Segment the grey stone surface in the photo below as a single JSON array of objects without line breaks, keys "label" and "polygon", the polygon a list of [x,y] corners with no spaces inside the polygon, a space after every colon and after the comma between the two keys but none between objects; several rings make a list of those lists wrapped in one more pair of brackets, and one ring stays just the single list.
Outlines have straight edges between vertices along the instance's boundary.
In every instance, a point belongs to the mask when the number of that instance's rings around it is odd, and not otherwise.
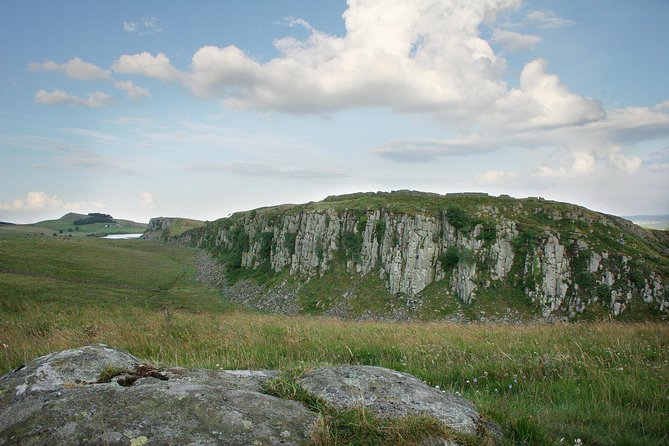
[{"label": "grey stone surface", "polygon": [[[67,445],[122,445],[126,446],[175,445],[310,445],[319,416],[298,402],[273,397],[262,392],[263,383],[280,375],[274,371],[219,371],[176,367],[159,370],[122,351],[99,344],[64,351],[43,356],[0,378],[0,445],[52,446]],[[305,389],[323,398],[335,408],[348,408],[362,405],[387,419],[409,415],[428,415],[461,432],[476,434],[482,422],[473,404],[457,396],[432,388],[410,375],[378,367],[343,366],[319,368],[300,379]],[[454,443],[438,438],[431,438],[424,444],[449,445]]]},{"label": "grey stone surface", "polygon": [[424,383],[411,375],[379,367],[367,366],[341,366],[320,368],[306,374],[300,380],[300,384],[307,390],[337,408],[344,409],[363,407],[387,418],[396,418],[412,415],[429,415],[461,433],[476,434],[481,421],[475,406],[467,400],[447,392],[443,392]]},{"label": "grey stone surface", "polygon": [[176,368],[163,371],[164,378],[140,377],[127,387],[119,384],[127,375],[119,375],[107,383],[95,383],[101,371],[109,367],[131,370],[141,361],[127,354],[99,344],[66,351],[42,357],[0,379],[0,445],[168,445],[297,445],[310,444],[311,429],[318,417],[299,403],[265,395],[260,390],[261,383],[275,376],[274,372],[191,370]]}]

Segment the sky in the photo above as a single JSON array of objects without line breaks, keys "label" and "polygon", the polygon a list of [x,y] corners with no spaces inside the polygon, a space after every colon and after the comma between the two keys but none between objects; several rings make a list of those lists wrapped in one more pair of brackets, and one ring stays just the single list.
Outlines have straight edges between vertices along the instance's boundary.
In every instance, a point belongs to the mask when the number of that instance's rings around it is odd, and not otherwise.
[{"label": "sky", "polygon": [[285,203],[301,203],[350,192],[408,189],[442,193],[473,191],[565,201],[615,215],[669,214],[669,50],[667,46],[668,0],[560,0],[325,0],[200,1],[178,2],[117,0],[112,2],[3,0],[0,9],[0,220],[24,224],[72,213],[106,212],[116,217],[146,222],[153,216],[176,216],[212,220],[243,210]]}]

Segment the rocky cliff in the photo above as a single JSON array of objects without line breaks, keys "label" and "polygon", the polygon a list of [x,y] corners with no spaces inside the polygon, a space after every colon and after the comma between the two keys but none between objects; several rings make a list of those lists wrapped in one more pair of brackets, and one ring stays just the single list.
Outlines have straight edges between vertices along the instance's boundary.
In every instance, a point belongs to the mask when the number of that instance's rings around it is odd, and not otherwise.
[{"label": "rocky cliff", "polygon": [[203,226],[205,223],[201,221],[197,220],[175,217],[156,217],[150,219],[148,226],[142,237],[145,239],[156,240],[154,239],[165,240],[171,237],[175,237],[180,235],[185,231]]},{"label": "rocky cliff", "polygon": [[262,307],[276,289],[284,290],[273,300],[290,300],[299,309],[335,315],[337,309],[356,307],[348,301],[382,281],[387,295],[380,306],[366,308],[366,315],[413,315],[436,318],[456,315],[475,318],[523,310],[534,317],[554,318],[617,317],[623,315],[662,318],[669,312],[667,281],[669,266],[669,233],[643,229],[621,218],[594,212],[578,206],[535,198],[515,199],[507,196],[493,197],[482,194],[431,194],[403,191],[388,193],[371,193],[332,197],[316,203],[279,206],[238,213],[169,238],[174,241],[204,248],[222,264],[229,284],[244,283],[228,290],[233,297],[249,287],[259,285],[253,305]]}]

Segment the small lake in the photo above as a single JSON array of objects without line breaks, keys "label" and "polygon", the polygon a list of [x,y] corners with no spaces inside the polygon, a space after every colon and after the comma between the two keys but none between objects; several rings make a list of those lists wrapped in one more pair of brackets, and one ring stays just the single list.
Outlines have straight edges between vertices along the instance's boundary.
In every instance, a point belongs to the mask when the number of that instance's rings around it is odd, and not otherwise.
[{"label": "small lake", "polygon": [[109,239],[134,239],[138,238],[142,236],[142,233],[139,233],[135,234],[110,234],[100,238]]}]

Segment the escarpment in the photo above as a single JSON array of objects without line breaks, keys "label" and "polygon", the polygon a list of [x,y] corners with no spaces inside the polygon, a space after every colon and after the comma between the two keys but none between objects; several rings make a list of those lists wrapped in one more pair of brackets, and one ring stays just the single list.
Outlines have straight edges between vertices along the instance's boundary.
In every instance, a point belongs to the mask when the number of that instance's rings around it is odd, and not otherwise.
[{"label": "escarpment", "polygon": [[324,282],[331,274],[347,278],[331,287],[322,287],[314,307],[325,313],[351,296],[345,281],[381,281],[388,294],[397,300],[390,307],[433,305],[437,307],[456,301],[459,308],[497,300],[500,308],[521,304],[535,311],[537,317],[617,317],[626,313],[663,318],[669,311],[667,280],[669,265],[669,237],[666,231],[646,230],[618,217],[597,213],[575,205],[548,201],[539,198],[515,199],[505,196],[493,197],[482,194],[435,194],[402,191],[390,193],[372,193],[330,197],[320,202],[301,205],[286,205],[241,212],[174,236],[170,240],[203,248],[221,263],[229,284],[250,280],[264,288],[295,289],[285,299],[297,299],[304,284]]}]

